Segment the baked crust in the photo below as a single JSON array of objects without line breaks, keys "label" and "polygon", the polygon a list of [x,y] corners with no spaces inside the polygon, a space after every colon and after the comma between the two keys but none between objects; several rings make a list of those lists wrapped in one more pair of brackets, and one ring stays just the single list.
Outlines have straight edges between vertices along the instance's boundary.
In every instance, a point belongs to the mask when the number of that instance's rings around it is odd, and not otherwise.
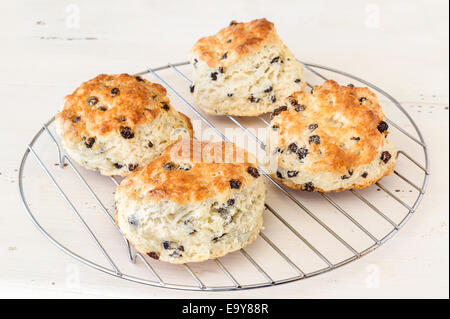
[{"label": "baked crust", "polygon": [[82,84],[70,95],[66,96],[62,110],[56,116],[56,128],[66,152],[78,163],[88,169],[98,170],[104,175],[124,175],[146,164],[161,154],[164,149],[179,138],[191,137],[193,133],[192,125],[189,119],[171,106],[164,87],[158,84],[150,82],[140,77],[126,74],[114,75],[102,74]]},{"label": "baked crust", "polygon": [[[315,177],[318,182],[314,183],[314,189],[323,192],[344,190],[350,188],[363,188],[373,184],[384,176],[392,173],[395,163],[395,154],[392,147],[387,141],[388,129],[384,114],[375,94],[367,88],[348,86],[342,87],[334,81],[328,80],[321,86],[314,86],[312,93],[298,92],[291,95],[284,105],[274,111],[270,129],[270,143],[272,151],[276,150],[278,167],[291,171],[291,178],[285,176],[279,177],[280,173],[273,173],[274,178],[286,185],[296,189],[304,189],[307,182],[296,177],[301,175]],[[386,163],[380,159],[384,151],[389,152],[389,158]],[[367,168],[367,171],[359,172],[363,168]],[[363,179],[356,174],[364,174]],[[330,180],[337,178],[340,182]],[[323,179],[318,178],[322,173]]]},{"label": "baked crust", "polygon": [[[213,68],[219,65],[226,66],[234,63],[239,60],[244,56],[261,48],[264,44],[273,43],[281,43],[275,29],[274,24],[263,18],[246,23],[239,23],[235,21],[231,21],[230,25],[220,30],[217,34],[210,36],[201,38],[192,48],[191,53],[197,56],[208,64],[209,67]],[[225,53],[227,58],[223,59]]]},{"label": "baked crust", "polygon": [[[140,200],[157,202],[163,200],[170,200],[179,204],[187,202],[197,202],[215,195],[219,195],[224,198],[228,197],[234,191],[230,186],[230,180],[236,180],[240,182],[242,187],[248,186],[255,178],[247,172],[249,167],[255,168],[255,159],[242,149],[238,148],[233,144],[225,142],[214,143],[183,139],[175,143],[166,149],[163,154],[140,171],[131,173],[120,185],[119,190],[127,192],[130,198],[134,198],[139,194],[146,194]],[[173,169],[166,169],[173,164]]]},{"label": "baked crust", "polygon": [[138,251],[156,259],[173,263],[199,262],[220,257],[230,252],[246,247],[256,239],[263,223],[263,214],[266,191],[263,179],[253,163],[252,157],[243,150],[230,143],[220,143],[202,142],[186,139],[177,142],[169,148],[157,159],[138,172],[132,173],[123,180],[117,190],[115,196],[117,211],[117,223],[122,232]]},{"label": "baked crust", "polygon": [[[162,85],[150,82],[142,78],[126,74],[114,75],[100,74],[94,78],[81,84],[72,94],[65,97],[64,105],[62,111],[56,115],[56,119],[63,122],[63,132],[65,140],[74,141],[79,140],[81,136],[97,136],[106,135],[113,131],[119,131],[121,127],[128,127],[132,129],[137,125],[151,122],[160,112],[165,111],[162,107],[166,104],[170,107],[170,102],[166,94],[166,90]],[[115,89],[120,89],[116,95],[111,92]],[[89,98],[94,102],[89,103]]]},{"label": "baked crust", "polygon": [[265,19],[259,19],[246,23],[238,23],[234,21],[227,27],[221,30],[215,35],[203,38],[196,42],[190,52],[189,59],[193,69],[191,90],[198,105],[207,113],[217,115],[254,116],[273,111],[278,103],[294,92],[304,89],[306,85],[303,68],[301,64],[283,43],[279,37],[273,24]]}]

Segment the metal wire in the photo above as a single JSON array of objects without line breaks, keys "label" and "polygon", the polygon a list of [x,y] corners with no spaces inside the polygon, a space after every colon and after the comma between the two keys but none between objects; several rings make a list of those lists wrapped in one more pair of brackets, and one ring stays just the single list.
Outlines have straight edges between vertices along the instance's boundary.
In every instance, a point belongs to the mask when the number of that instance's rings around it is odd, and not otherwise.
[{"label": "metal wire", "polygon": [[[240,250],[242,256],[246,258],[254,268],[264,277],[266,281],[249,284],[241,284],[233,273],[219,259],[215,260],[217,268],[233,285],[214,286],[206,284],[194,270],[187,264],[180,265],[180,271],[184,270],[197,285],[191,285],[166,282],[145,257],[139,253],[134,252],[129,243],[115,223],[114,218],[90,185],[87,180],[64,153],[49,128],[54,118],[45,123],[28,145],[20,165],[19,174],[19,191],[22,202],[27,213],[33,223],[45,237],[61,250],[75,259],[96,269],[120,278],[148,285],[175,289],[215,291],[222,290],[238,290],[264,287],[286,283],[314,276],[339,267],[359,258],[377,248],[395,235],[417,209],[425,193],[429,176],[429,165],[428,150],[420,131],[410,116],[396,100],[384,91],[364,80],[344,72],[318,65],[301,62],[306,69],[322,79],[328,79],[317,70],[323,70],[344,76],[367,85],[392,102],[408,119],[415,130],[417,137],[406,131],[398,124],[389,119],[389,123],[400,132],[422,147],[424,152],[424,166],[402,150],[398,151],[398,156],[403,156],[417,166],[423,173],[422,186],[418,185],[396,170],[394,174],[418,191],[418,195],[412,207],[406,203],[380,183],[375,184],[388,195],[407,209],[407,213],[399,223],[395,222],[373,203],[356,190],[349,191],[393,227],[382,238],[378,238],[326,194],[320,194],[325,201],[365,234],[374,243],[368,247],[359,251],[353,247],[333,229],[283,187],[262,170],[263,176],[290,201],[296,205],[316,223],[350,252],[352,256],[335,263],[315,246],[280,214],[266,202],[266,211],[271,214],[293,235],[306,245],[310,251],[322,261],[324,266],[309,272],[303,270],[265,233],[261,232],[260,236],[285,263],[296,272],[296,276],[276,280],[244,249]],[[25,195],[23,178],[25,166],[30,153],[34,158],[78,219],[107,261],[111,268],[102,266],[76,254],[53,238],[40,224],[32,212]],[[74,205],[50,171],[34,149],[34,145],[44,132],[56,146],[58,165],[62,168],[68,166],[74,173],[119,234],[123,240],[129,261],[134,263],[139,259],[156,280],[151,280],[140,278],[122,273],[104,247]],[[190,79],[177,68],[187,65],[188,61],[150,69],[139,73],[137,75],[151,74],[170,91],[220,137],[226,141],[229,141],[225,135],[210,122],[204,115],[156,72],[168,69],[173,71],[185,81],[191,83]],[[231,116],[226,116],[264,149],[266,145],[235,118]],[[264,118],[258,117],[266,126],[270,125]],[[112,176],[111,180],[116,186],[120,183]],[[309,87],[313,86],[308,82]]]}]

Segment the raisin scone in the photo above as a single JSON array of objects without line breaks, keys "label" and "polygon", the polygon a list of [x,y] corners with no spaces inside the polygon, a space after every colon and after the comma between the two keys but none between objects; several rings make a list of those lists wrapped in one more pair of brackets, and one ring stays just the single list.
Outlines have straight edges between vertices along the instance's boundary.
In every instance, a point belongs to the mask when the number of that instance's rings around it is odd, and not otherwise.
[{"label": "raisin scone", "polygon": [[329,79],[321,86],[314,87],[311,93],[297,92],[288,98],[284,104],[274,110],[269,131],[270,154],[278,169],[272,176],[282,183],[292,188],[310,191],[333,192],[354,188],[360,189],[372,185],[383,177],[393,172],[396,161],[396,151],[388,138],[388,125],[385,121],[385,116],[375,94],[368,89],[351,85],[344,87]]},{"label": "raisin scone", "polygon": [[150,82],[138,76],[132,76],[127,74],[113,75],[102,74],[84,83],[71,94],[66,97],[62,111],[56,115],[56,129],[68,154],[80,165],[91,170],[97,170],[104,175],[124,175],[149,163],[162,153],[166,147],[180,138],[189,138],[193,134],[190,120],[171,106],[164,87],[158,84]]},{"label": "raisin scone", "polygon": [[239,23],[232,21],[228,27],[222,29],[215,35],[203,38],[197,41],[191,50],[189,60],[193,67],[193,83],[190,88],[196,101],[202,109],[211,114],[222,114],[242,116],[254,116],[271,111],[275,108],[277,101],[282,101],[295,91],[303,90],[306,84],[304,78],[304,70],[302,66],[280,39],[273,24],[265,19],[260,19],[245,23]]},{"label": "raisin scone", "polygon": [[245,151],[230,143],[215,143],[184,139],[173,144],[157,159],[149,164],[140,171],[133,172],[122,181],[115,194],[117,213],[117,223],[123,233],[138,251],[156,259],[173,263],[199,262],[218,257],[247,246],[255,240],[262,226],[266,190],[263,180],[253,162]]}]

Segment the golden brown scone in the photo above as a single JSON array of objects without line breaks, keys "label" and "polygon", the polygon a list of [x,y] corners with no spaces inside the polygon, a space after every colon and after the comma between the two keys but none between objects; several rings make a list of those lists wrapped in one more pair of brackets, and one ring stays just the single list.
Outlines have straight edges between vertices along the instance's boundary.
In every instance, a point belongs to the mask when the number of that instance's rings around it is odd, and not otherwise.
[{"label": "golden brown scone", "polygon": [[385,116],[375,94],[367,88],[355,87],[351,85],[344,87],[340,86],[335,82],[330,80],[314,88],[312,93],[297,92],[288,98],[285,103],[274,110],[269,132],[269,142],[271,155],[279,168],[272,176],[280,182],[292,188],[310,191],[334,192],[352,188],[364,188],[373,184],[383,177],[393,172],[396,161],[396,152],[393,146],[387,138],[388,132],[388,125],[385,121]]},{"label": "golden brown scone", "polygon": [[117,189],[115,196],[117,211],[117,222],[122,232],[139,252],[147,254],[153,258],[174,263],[197,262],[219,257],[246,246],[255,240],[262,226],[266,191],[264,183],[251,157],[241,149],[230,143],[220,143],[202,142],[184,139],[177,142],[167,149],[163,154],[140,171],[134,172],[125,178]]},{"label": "golden brown scone", "polygon": [[93,170],[98,170],[104,175],[124,175],[147,164],[162,153],[166,147],[181,137],[185,138],[193,135],[192,126],[189,119],[184,115],[178,112],[171,106],[164,87],[158,84],[150,82],[138,76],[132,76],[127,74],[113,75],[102,74],[84,83],[70,95],[66,97],[62,111],[56,115],[56,126],[64,147],[68,154],[77,162],[86,168]]},{"label": "golden brown scone", "polygon": [[227,27],[222,29],[215,35],[199,39],[190,51],[190,61],[193,66],[193,83],[191,90],[199,106],[209,113],[248,116],[253,116],[272,111],[275,107],[277,101],[282,101],[295,91],[302,90],[305,86],[303,68],[280,39],[273,24],[265,19],[260,19],[245,23],[238,23],[234,21]]}]

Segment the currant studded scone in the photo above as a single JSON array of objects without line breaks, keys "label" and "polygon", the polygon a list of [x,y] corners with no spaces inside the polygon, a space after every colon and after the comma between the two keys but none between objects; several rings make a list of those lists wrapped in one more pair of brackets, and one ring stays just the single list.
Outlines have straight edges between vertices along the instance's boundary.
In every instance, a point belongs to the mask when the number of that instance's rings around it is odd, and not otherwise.
[{"label": "currant studded scone", "polygon": [[179,141],[171,146],[158,158],[139,171],[133,172],[125,178],[117,189],[115,196],[117,211],[117,223],[123,233],[139,252],[144,253],[155,259],[176,263],[197,262],[219,257],[246,246],[255,240],[263,224],[263,214],[266,190],[263,180],[254,164],[249,161],[249,156],[246,152],[230,143],[211,143],[184,139]]},{"label": "currant studded scone", "polygon": [[282,183],[292,188],[310,191],[333,192],[353,188],[362,188],[372,185],[383,177],[393,172],[396,161],[396,151],[388,138],[388,125],[385,121],[385,116],[375,94],[367,88],[355,87],[351,85],[345,87],[339,86],[335,81],[326,81],[323,85],[314,87],[311,93],[297,92],[291,95],[283,104],[273,111],[269,132],[270,153],[278,168],[272,176]]},{"label": "currant studded scone", "polygon": [[189,60],[193,67],[193,83],[190,88],[197,102],[202,109],[211,114],[222,114],[246,116],[253,116],[272,111],[278,103],[294,92],[305,88],[304,71],[302,66],[279,38],[273,24],[265,19],[259,19],[246,23],[239,23],[232,21],[229,26],[221,30],[215,35],[203,38],[197,41],[191,50]]},{"label": "currant studded scone", "polygon": [[100,171],[104,175],[125,175],[132,171],[141,167],[153,160],[163,152],[167,146],[180,138],[188,138],[192,136],[192,126],[189,119],[171,106],[164,87],[158,84],[152,83],[138,76],[131,76],[127,74],[113,75],[102,74],[84,83],[70,95],[66,97],[62,111],[56,115],[56,129],[68,154],[78,163],[88,169]]}]

